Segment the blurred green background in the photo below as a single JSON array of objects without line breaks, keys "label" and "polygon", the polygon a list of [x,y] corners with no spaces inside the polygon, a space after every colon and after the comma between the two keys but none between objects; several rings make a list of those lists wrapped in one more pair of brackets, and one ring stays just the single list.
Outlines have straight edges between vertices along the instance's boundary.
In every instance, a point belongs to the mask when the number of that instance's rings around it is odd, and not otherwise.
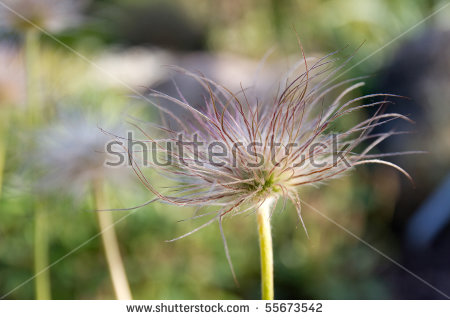
[{"label": "blurred green background", "polygon": [[[82,244],[98,233],[94,183],[100,179],[106,196],[101,209],[131,207],[153,198],[128,168],[106,170],[97,164],[104,160],[103,147],[105,136],[98,127],[118,133],[130,114],[148,120],[158,116],[144,100],[133,97],[151,87],[164,90],[172,75],[163,65],[180,65],[193,71],[199,70],[225,84],[236,85],[255,71],[259,60],[271,49],[276,48],[268,63],[286,64],[301,57],[294,29],[300,37],[306,56],[318,57],[345,48],[355,55],[342,79],[371,74],[360,94],[386,92],[404,95],[414,99],[398,103],[399,110],[416,120],[415,134],[382,146],[380,151],[427,150],[429,154],[408,156],[394,161],[407,169],[416,181],[416,189],[391,169],[372,166],[359,168],[351,175],[317,189],[307,188],[300,190],[301,198],[445,292],[450,292],[449,262],[449,230],[445,218],[424,250],[411,249],[406,231],[412,216],[446,178],[450,161],[449,103],[450,65],[450,6],[428,18],[447,1],[419,0],[316,0],[312,1],[290,0],[173,0],[102,0],[78,2],[42,0],[21,0],[17,11],[51,33],[40,32],[0,6],[0,185],[0,295],[7,299],[36,299],[36,264],[34,253],[37,245],[48,242],[48,263],[55,262],[48,271],[53,299],[115,299],[100,236]],[[240,216],[225,221],[225,231],[240,287],[235,285],[227,263],[219,230],[215,224],[187,238],[171,243],[164,242],[187,232],[199,225],[198,221],[177,222],[193,215],[194,209],[152,204],[133,211],[113,212],[116,220],[126,217],[116,225],[116,233],[134,299],[258,299],[260,288],[259,250],[254,215]],[[310,237],[306,237],[290,204],[281,213],[281,204],[273,218],[276,299],[345,299],[441,298],[443,297],[307,207],[302,209]],[[37,220],[45,226],[44,239],[36,239],[35,231]],[[391,41],[427,17],[427,19],[395,41]],[[187,85],[184,90],[195,98],[196,92]]]}]

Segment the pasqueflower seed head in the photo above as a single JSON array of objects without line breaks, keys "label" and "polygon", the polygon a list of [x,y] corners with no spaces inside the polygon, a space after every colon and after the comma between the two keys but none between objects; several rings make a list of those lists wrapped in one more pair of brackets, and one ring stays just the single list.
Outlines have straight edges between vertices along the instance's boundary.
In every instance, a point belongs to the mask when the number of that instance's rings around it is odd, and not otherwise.
[{"label": "pasqueflower seed head", "polygon": [[81,0],[3,0],[0,6],[0,27],[11,29],[17,31],[25,31],[31,28],[39,27],[51,32],[58,32],[79,22],[80,18],[79,14],[81,7],[85,5],[87,1]]},{"label": "pasqueflower seed head", "polygon": [[[379,158],[393,154],[369,154],[377,145],[387,138],[400,132],[373,133],[373,129],[387,122],[399,119],[410,121],[406,116],[394,112],[384,113],[388,98],[398,97],[390,94],[371,94],[354,98],[348,97],[364,84],[360,78],[341,81],[336,81],[336,77],[350,59],[335,67],[336,60],[332,53],[310,65],[303,59],[306,70],[293,78],[288,73],[271,98],[267,99],[253,95],[251,87],[234,93],[209,78],[182,69],[177,70],[196,80],[205,90],[204,104],[199,107],[190,104],[177,87],[177,98],[154,90],[149,93],[149,98],[165,119],[162,125],[152,123],[153,133],[139,125],[135,125],[146,138],[139,142],[145,142],[156,157],[148,164],[157,172],[175,181],[175,185],[162,192],[141,169],[140,163],[132,150],[127,149],[134,170],[141,181],[160,201],[181,206],[219,206],[211,212],[212,218],[206,223],[186,234],[173,240],[180,239],[218,220],[221,231],[221,222],[225,216],[254,211],[266,200],[290,200],[297,209],[299,219],[304,226],[300,211],[301,204],[299,190],[301,186],[316,185],[341,176],[357,166],[368,163],[376,163],[388,165],[409,176],[401,167]],[[358,110],[374,108],[373,115],[344,130],[339,130],[339,120]],[[329,95],[334,97],[324,105]]]}]

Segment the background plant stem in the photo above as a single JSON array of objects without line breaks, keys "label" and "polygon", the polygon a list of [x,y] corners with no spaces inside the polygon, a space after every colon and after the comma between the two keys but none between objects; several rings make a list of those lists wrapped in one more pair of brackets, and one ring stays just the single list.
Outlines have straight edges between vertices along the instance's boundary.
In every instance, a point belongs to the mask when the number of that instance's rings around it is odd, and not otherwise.
[{"label": "background plant stem", "polygon": [[35,205],[35,221],[34,244],[34,257],[35,281],[35,287],[36,299],[41,300],[47,300],[51,299],[51,287],[49,270],[45,270],[49,266],[48,260],[49,253],[48,246],[48,229],[47,231],[48,223],[47,214],[41,205]]},{"label": "background plant stem", "polygon": [[113,285],[118,300],[131,300],[132,297],[124,266],[121,256],[116,234],[113,223],[114,223],[111,212],[103,211],[99,211],[97,210],[108,208],[103,188],[103,184],[100,180],[96,180],[93,185],[94,195],[100,229],[107,262]]},{"label": "background plant stem", "polygon": [[[50,275],[48,270],[43,271],[48,265],[48,240],[47,215],[41,203],[39,203],[39,199],[34,199],[34,253],[35,283],[36,299],[51,299],[51,294]],[[40,63],[39,54],[39,32],[32,28],[26,30],[24,47],[25,55],[26,81],[26,85],[27,117],[29,125],[33,128],[38,124],[38,113],[40,105],[39,73],[38,68]]]},{"label": "background plant stem", "polygon": [[9,110],[0,110],[0,166],[0,199],[2,195],[3,185],[3,180],[5,164],[8,138],[9,124],[10,117],[9,116]]},{"label": "background plant stem", "polygon": [[27,112],[28,120],[30,125],[33,126],[38,122],[38,114],[40,103],[39,76],[39,67],[40,63],[39,54],[40,47],[39,42],[39,32],[32,28],[25,32],[25,42],[24,46],[25,56],[26,78]]},{"label": "background plant stem", "polygon": [[258,229],[260,245],[261,271],[261,275],[262,297],[263,300],[273,300],[274,298],[273,266],[273,254],[271,230],[270,217],[270,208],[273,202],[273,198],[267,198],[264,202],[259,208],[257,213]]}]

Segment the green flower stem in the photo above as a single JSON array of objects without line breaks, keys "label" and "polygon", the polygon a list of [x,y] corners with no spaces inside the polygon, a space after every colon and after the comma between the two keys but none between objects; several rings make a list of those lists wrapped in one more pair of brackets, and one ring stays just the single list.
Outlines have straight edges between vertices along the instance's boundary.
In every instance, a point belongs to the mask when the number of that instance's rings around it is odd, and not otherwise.
[{"label": "green flower stem", "polygon": [[41,300],[51,300],[51,291],[50,274],[48,269],[49,261],[48,239],[47,232],[48,221],[47,212],[40,206],[35,206],[35,221],[34,244],[34,257],[35,287],[36,299]]},{"label": "green flower stem", "polygon": [[261,270],[262,292],[262,300],[273,300],[274,298],[273,264],[273,254],[271,230],[270,217],[270,208],[273,202],[273,198],[270,198],[265,200],[263,204],[259,208],[257,213],[258,229],[260,245]]},{"label": "green flower stem", "polygon": [[3,135],[2,137],[0,132],[0,199],[2,195],[3,185],[3,179],[5,163],[6,147],[6,142]]},{"label": "green flower stem", "polygon": [[[10,119],[9,114],[9,110],[0,110],[0,199],[2,195],[3,179],[6,156],[8,136],[9,126],[9,121]],[[7,109],[6,106],[5,109]]]},{"label": "green flower stem", "polygon": [[27,111],[28,120],[30,125],[35,125],[38,121],[38,113],[40,104],[39,75],[39,70],[40,60],[39,53],[40,47],[39,40],[40,32],[32,27],[25,32],[25,41],[24,46],[25,56],[26,78]]},{"label": "green flower stem", "polygon": [[[47,221],[46,214],[38,200],[34,200],[34,217],[35,221],[34,238],[34,254],[36,299],[50,299],[50,276],[48,270],[44,270],[48,265],[48,254]],[[38,112],[40,104],[39,76],[38,67],[40,63],[39,54],[40,47],[39,44],[39,32],[31,28],[25,32],[25,41],[24,46],[25,56],[26,78],[27,119],[29,124],[33,128],[38,122]]]},{"label": "green flower stem", "polygon": [[130,289],[120,252],[117,238],[114,227],[114,220],[111,212],[103,211],[98,211],[107,207],[106,199],[104,194],[102,181],[94,181],[93,189],[98,218],[102,240],[105,252],[108,266],[116,296],[120,300],[132,300],[131,290]]}]

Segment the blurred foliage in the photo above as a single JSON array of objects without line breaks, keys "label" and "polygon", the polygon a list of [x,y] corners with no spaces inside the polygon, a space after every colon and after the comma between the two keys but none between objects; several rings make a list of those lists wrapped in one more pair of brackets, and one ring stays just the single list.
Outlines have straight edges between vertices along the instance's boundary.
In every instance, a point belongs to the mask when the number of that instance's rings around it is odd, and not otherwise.
[{"label": "blurred foliage", "polygon": [[[307,56],[319,56],[348,46],[353,50],[362,45],[355,54],[354,62],[364,61],[345,77],[375,72],[388,62],[392,53],[402,42],[395,42],[381,52],[376,51],[441,6],[443,1],[421,0],[350,0],[346,1],[328,0],[302,1],[298,0],[176,0],[172,1],[114,0],[96,0],[85,8],[82,23],[57,34],[58,39],[74,48],[78,56],[46,35],[41,35],[39,67],[43,122],[31,127],[25,120],[26,108],[19,102],[9,110],[8,120],[10,131],[1,135],[6,144],[4,179],[0,203],[0,296],[10,293],[6,299],[33,299],[33,200],[38,192],[29,153],[36,145],[35,136],[37,131],[53,124],[58,113],[68,107],[78,106],[82,113],[90,114],[94,112],[125,121],[124,112],[130,111],[147,119],[155,116],[145,108],[135,111],[136,106],[146,105],[129,97],[130,88],[111,87],[100,80],[108,76],[88,62],[118,47],[139,46],[160,47],[178,52],[201,50],[213,52],[232,52],[259,60],[273,45],[279,47],[275,55],[282,58],[300,52],[294,30],[298,33]],[[134,299],[259,299],[259,261],[255,219],[253,215],[227,219],[224,226],[240,286],[235,287],[225,256],[218,226],[213,225],[185,239],[170,243],[163,242],[191,230],[201,222],[177,222],[193,215],[193,209],[154,204],[129,212],[116,212],[117,219],[130,215],[116,226]],[[380,279],[386,268],[386,261],[354,238],[307,207],[303,206],[304,217],[310,236],[308,240],[289,204],[283,212],[281,202],[274,217],[273,230],[275,254],[275,290],[277,298],[364,299],[390,298],[389,286]],[[75,196],[61,190],[38,198],[44,203],[50,219],[49,231],[52,293],[54,299],[113,299],[114,295],[98,232],[91,193]],[[397,175],[386,169],[359,168],[355,175],[333,182],[319,190],[304,188],[300,197],[331,218],[390,255],[396,256],[395,238],[388,226],[392,218],[399,184]],[[151,196],[136,180],[120,184],[108,183],[108,194],[112,208],[126,208],[147,201]],[[23,34],[2,30],[2,41],[21,49],[23,42]],[[411,37],[429,24],[445,25],[445,18],[434,16],[404,37]],[[0,101],[3,120],[5,103]]]}]

